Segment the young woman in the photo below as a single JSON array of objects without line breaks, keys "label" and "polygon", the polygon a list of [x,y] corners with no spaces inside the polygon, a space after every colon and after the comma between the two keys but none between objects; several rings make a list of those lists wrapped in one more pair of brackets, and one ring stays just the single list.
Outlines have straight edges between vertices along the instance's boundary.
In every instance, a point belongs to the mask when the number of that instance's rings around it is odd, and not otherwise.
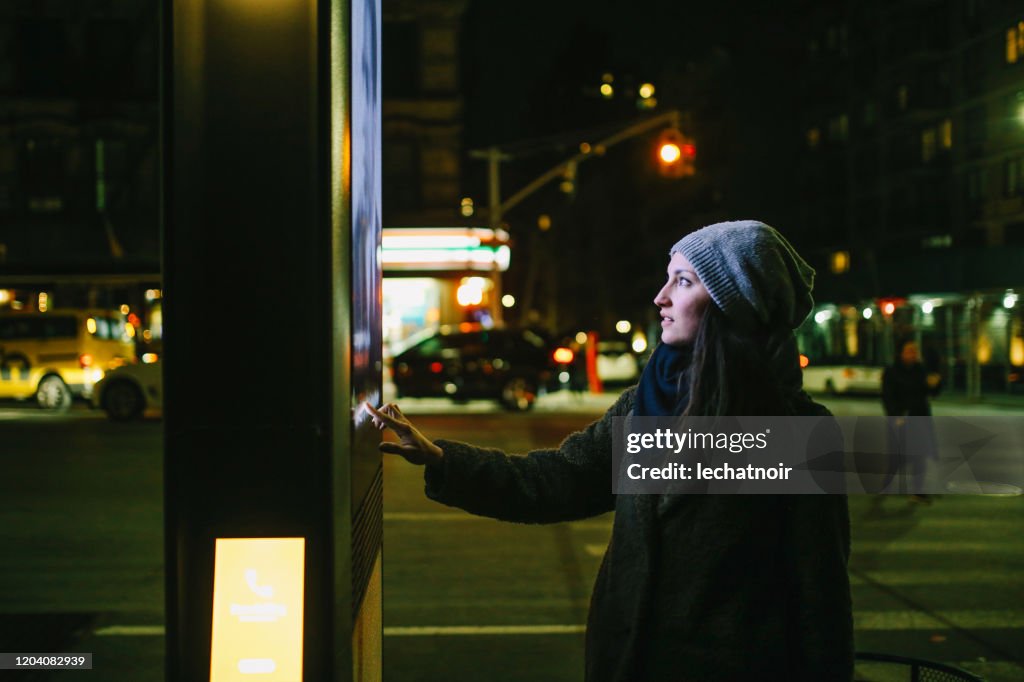
[{"label": "young woman", "polygon": [[615,416],[828,415],[801,391],[801,374],[792,330],[810,313],[813,271],[775,229],[754,220],[714,224],[685,236],[671,249],[666,282],[654,299],[662,318],[661,340],[636,386],[625,391],[602,419],[567,437],[557,449],[537,450],[522,458],[453,441],[427,439],[393,404],[369,410],[378,428],[392,428],[400,442],[380,444],[381,450],[425,466],[426,492],[430,498],[477,514],[513,522],[550,523],[580,519],[615,510],[613,533],[594,587],[587,626],[586,671],[587,682],[770,681],[844,682],[853,679],[852,612],[848,578],[849,522],[845,495],[612,495],[612,421]]}]

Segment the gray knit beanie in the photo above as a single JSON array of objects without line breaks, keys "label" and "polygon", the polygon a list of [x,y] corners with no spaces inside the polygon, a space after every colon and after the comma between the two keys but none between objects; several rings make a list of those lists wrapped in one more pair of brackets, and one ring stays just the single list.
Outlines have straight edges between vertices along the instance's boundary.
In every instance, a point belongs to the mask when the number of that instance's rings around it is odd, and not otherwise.
[{"label": "gray knit beanie", "polygon": [[813,305],[811,294],[815,272],[776,229],[758,221],[744,220],[713,224],[686,235],[672,247],[669,254],[680,253],[693,265],[697,275],[720,310],[731,320],[746,329],[759,325],[775,326],[784,325],[794,329],[807,317]]}]

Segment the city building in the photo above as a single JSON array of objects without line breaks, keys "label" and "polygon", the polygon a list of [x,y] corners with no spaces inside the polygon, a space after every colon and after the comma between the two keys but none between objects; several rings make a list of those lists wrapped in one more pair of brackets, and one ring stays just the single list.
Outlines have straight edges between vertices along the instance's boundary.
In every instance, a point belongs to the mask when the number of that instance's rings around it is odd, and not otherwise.
[{"label": "city building", "polygon": [[65,0],[45,3],[11,2],[0,4],[0,262],[7,271],[157,271],[159,259],[158,229],[159,145],[158,108],[158,3],[139,0],[97,3]]},{"label": "city building", "polygon": [[[1019,4],[998,0],[882,0],[870,2],[807,3],[798,29],[806,58],[797,76],[801,83],[799,156],[794,179],[798,188],[798,224],[802,234],[820,233],[812,253],[819,271],[819,299],[847,304],[850,319],[867,329],[889,322],[888,345],[875,361],[890,361],[893,340],[912,335],[935,349],[957,386],[977,393],[983,375],[988,389],[1011,389],[1019,382],[1024,356],[1021,313],[1016,294],[1024,284],[1024,13]],[[872,320],[859,313],[872,308],[884,311]]]},{"label": "city building", "polygon": [[459,25],[468,0],[384,0],[383,7],[383,136],[383,218],[385,226],[438,226],[460,224],[463,218],[460,199],[461,164],[462,100],[459,91],[458,64]]},{"label": "city building", "polygon": [[49,2],[8,2],[0,4],[0,309],[98,307],[138,311],[148,326],[156,298],[144,294],[159,289],[159,205],[158,4],[149,0],[121,0],[114,2],[80,2],[76,0],[56,0]]}]

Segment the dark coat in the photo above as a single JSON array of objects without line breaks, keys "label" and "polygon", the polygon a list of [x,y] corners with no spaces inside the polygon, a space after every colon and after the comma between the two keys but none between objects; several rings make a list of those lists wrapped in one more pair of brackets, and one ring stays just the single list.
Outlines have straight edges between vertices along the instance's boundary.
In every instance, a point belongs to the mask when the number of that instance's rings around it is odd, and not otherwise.
[{"label": "dark coat", "polygon": [[[444,453],[443,465],[426,468],[426,493],[433,499],[481,515],[514,522],[547,523],[576,520],[615,510],[612,537],[596,579],[587,626],[586,675],[587,682],[697,682],[767,680],[844,682],[852,679],[853,659],[852,610],[848,578],[849,526],[846,496],[682,495],[669,497],[612,494],[612,418],[631,414],[635,389],[630,389],[596,422],[566,438],[557,450],[537,450],[522,458],[453,441],[437,440]],[[801,414],[828,413],[808,401]]]},{"label": "dark coat", "polygon": [[919,363],[908,365],[899,362],[884,369],[882,381],[883,405],[887,416],[931,416],[929,395],[933,395],[936,391],[928,387],[927,378],[928,374],[924,365]]}]

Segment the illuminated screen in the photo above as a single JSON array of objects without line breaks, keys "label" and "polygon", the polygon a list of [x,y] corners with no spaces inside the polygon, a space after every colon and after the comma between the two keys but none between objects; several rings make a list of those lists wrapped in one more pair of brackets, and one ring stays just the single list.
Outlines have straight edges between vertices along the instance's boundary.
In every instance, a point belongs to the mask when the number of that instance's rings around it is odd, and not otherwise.
[{"label": "illuminated screen", "polygon": [[269,682],[302,682],[304,566],[304,538],[217,538],[215,555],[210,682],[228,682],[258,680]]}]

